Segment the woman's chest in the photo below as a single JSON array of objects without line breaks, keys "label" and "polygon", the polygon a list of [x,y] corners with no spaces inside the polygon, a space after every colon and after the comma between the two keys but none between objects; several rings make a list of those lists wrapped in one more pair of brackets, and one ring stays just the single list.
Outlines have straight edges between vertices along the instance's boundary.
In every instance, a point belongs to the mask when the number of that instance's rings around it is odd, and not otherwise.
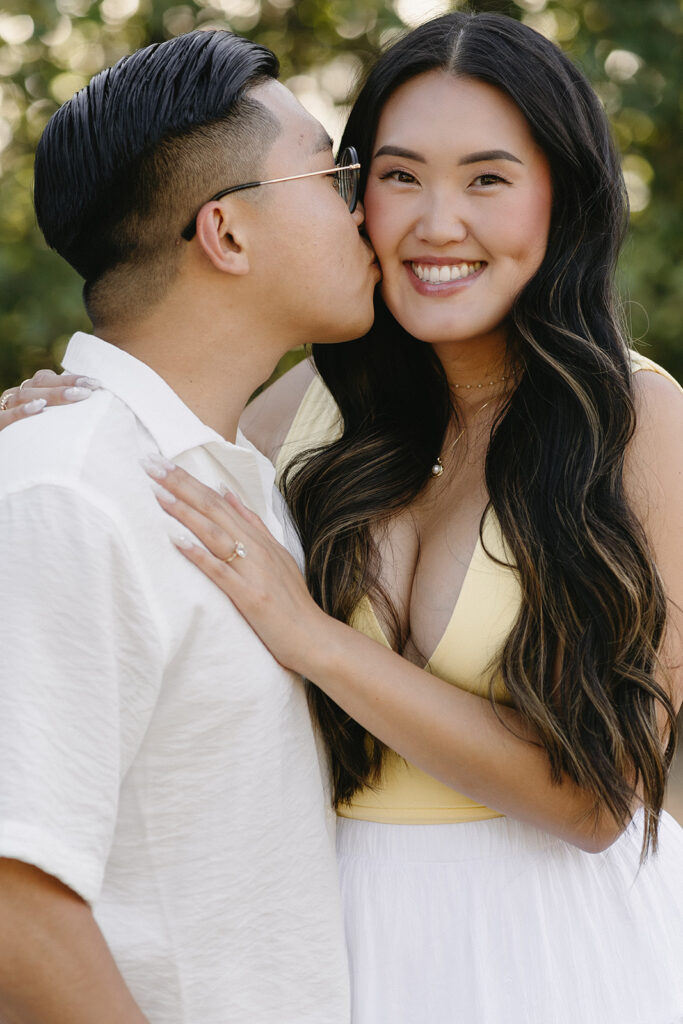
[{"label": "woman's chest", "polygon": [[443,487],[441,478],[436,478],[410,509],[391,520],[378,538],[382,565],[382,583],[400,619],[403,636],[407,637],[406,656],[420,665],[429,661],[447,630],[456,610],[476,552],[480,545],[479,537],[480,523],[488,499],[481,475],[472,473]]}]

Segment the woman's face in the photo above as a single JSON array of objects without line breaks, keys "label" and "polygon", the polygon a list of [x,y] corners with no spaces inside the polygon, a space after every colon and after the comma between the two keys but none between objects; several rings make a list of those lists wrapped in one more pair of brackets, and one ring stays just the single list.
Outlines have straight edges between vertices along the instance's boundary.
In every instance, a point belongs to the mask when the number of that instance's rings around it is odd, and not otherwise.
[{"label": "woman's face", "polygon": [[515,104],[497,88],[470,78],[457,78],[440,71],[429,71],[405,83],[390,97],[380,117],[365,195],[366,226],[383,271],[382,294],[389,309],[405,329],[415,337],[434,344],[505,337],[504,322],[519,291],[537,270],[545,254],[551,211],[551,177],[547,159],[533,140],[527,122]]}]

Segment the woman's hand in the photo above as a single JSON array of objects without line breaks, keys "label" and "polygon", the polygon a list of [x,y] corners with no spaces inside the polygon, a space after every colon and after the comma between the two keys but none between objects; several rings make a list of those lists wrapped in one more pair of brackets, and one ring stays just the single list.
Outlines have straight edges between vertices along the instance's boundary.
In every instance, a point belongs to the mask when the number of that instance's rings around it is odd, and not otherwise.
[{"label": "woman's hand", "polygon": [[0,397],[0,430],[12,423],[23,418],[40,413],[48,406],[70,404],[89,398],[93,391],[101,386],[99,382],[91,378],[70,374],[58,374],[46,369],[39,371],[19,386],[5,390]]},{"label": "woman's hand", "polygon": [[275,540],[260,518],[244,506],[236,496],[228,492],[221,496],[172,463],[153,455],[143,461],[143,467],[155,482],[154,490],[161,507],[193,534],[171,538],[180,551],[211,579],[233,602],[278,661],[286,667],[305,675],[307,667],[306,653],[313,643],[320,643],[320,633],[331,621],[311,598],[297,564],[287,550]]}]

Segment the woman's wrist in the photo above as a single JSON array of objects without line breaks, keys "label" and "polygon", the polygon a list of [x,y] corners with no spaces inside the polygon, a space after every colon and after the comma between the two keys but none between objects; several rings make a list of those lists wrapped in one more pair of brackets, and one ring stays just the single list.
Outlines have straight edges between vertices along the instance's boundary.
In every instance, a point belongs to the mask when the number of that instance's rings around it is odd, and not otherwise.
[{"label": "woman's wrist", "polygon": [[324,683],[331,678],[343,654],[343,641],[350,627],[334,619],[316,606],[317,613],[306,628],[307,641],[298,651],[296,670],[310,680],[325,689]]}]

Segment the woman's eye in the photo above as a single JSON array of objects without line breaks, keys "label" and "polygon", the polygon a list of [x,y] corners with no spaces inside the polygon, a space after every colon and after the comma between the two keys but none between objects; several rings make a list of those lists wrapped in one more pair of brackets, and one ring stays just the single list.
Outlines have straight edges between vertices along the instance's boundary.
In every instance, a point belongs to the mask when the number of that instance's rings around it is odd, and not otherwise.
[{"label": "woman's eye", "polygon": [[380,174],[380,180],[385,180],[389,179],[401,183],[405,183],[409,184],[416,183],[417,179],[409,172],[399,169],[392,169]]},{"label": "woman's eye", "polygon": [[473,180],[472,184],[476,186],[491,187],[489,186],[500,184],[508,184],[508,180],[499,175],[494,173],[485,173],[478,176]]}]

